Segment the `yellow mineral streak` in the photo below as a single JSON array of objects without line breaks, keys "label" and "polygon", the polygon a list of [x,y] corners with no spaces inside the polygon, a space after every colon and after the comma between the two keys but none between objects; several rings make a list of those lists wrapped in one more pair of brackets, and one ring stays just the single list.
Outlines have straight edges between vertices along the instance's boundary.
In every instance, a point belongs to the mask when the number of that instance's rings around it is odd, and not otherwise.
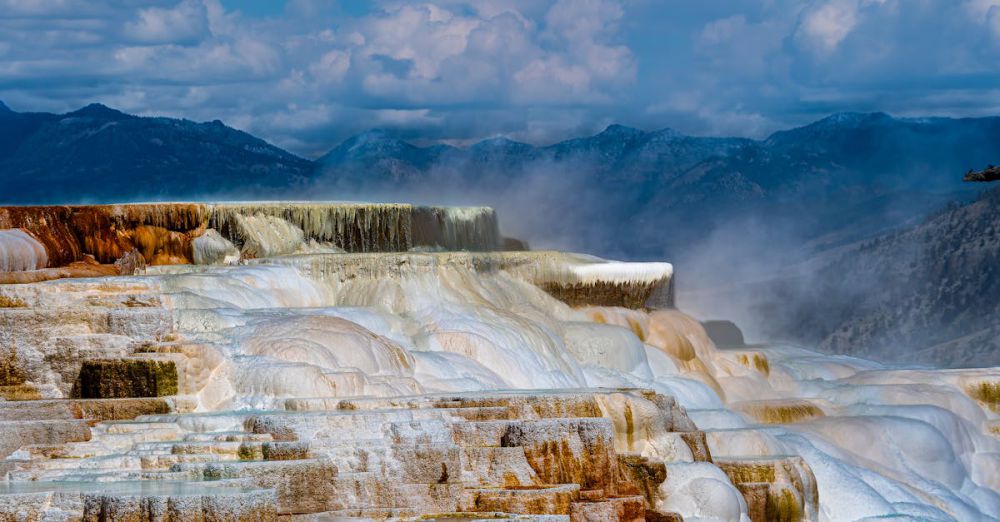
[{"label": "yellow mineral streak", "polygon": [[759,352],[754,352],[752,353],[743,353],[738,355],[738,361],[745,367],[749,369],[755,370],[764,375],[765,377],[770,375],[770,366],[766,355]]},{"label": "yellow mineral streak", "polygon": [[966,384],[965,389],[969,396],[983,404],[995,413],[1000,413],[1000,380],[990,381],[985,380]]},{"label": "yellow mineral streak", "polygon": [[805,400],[777,400],[773,401],[745,401],[731,404],[733,408],[744,413],[760,423],[769,424],[792,424],[824,416],[824,412],[817,405]]}]

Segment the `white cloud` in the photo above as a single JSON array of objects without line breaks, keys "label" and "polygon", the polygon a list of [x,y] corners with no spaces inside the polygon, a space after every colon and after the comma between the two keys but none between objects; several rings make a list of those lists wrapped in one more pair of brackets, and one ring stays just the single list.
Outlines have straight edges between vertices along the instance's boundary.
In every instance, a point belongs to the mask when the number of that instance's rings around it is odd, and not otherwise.
[{"label": "white cloud", "polygon": [[975,0],[969,4],[976,4],[976,12],[979,16],[978,19],[984,21],[989,31],[995,45],[1000,46],[1000,0]]},{"label": "white cloud", "polygon": [[834,51],[855,27],[858,22],[858,0],[830,0],[805,14],[797,35],[800,39],[805,41],[820,53],[828,54]]},{"label": "white cloud", "polygon": [[410,77],[414,79],[430,79],[438,76],[442,63],[449,58],[461,54],[465,49],[469,33],[478,25],[479,20],[455,15],[448,11],[429,4],[415,6],[404,6],[375,19],[365,27],[365,44],[362,51],[367,57],[382,55],[398,60],[407,60],[413,62]]},{"label": "white cloud", "polygon": [[990,12],[995,8],[1000,8],[1000,0],[966,0],[964,3],[964,7],[971,16],[973,20],[981,22],[988,20],[990,16]]},{"label": "white cloud", "polygon": [[699,36],[699,44],[707,46],[716,46],[729,43],[740,36],[746,29],[747,25],[746,16],[739,14],[728,17],[715,20],[706,25],[702,30]]},{"label": "white cloud", "polygon": [[134,19],[124,25],[123,34],[128,38],[136,42],[153,43],[196,43],[208,34],[208,21],[206,7],[200,0],[185,0],[171,8],[150,7],[138,10]]},{"label": "white cloud", "polygon": [[351,56],[351,50],[344,50],[334,49],[323,54],[321,58],[310,66],[310,71],[313,77],[317,79],[320,83],[328,84],[333,83],[340,83],[344,78],[350,68]]}]

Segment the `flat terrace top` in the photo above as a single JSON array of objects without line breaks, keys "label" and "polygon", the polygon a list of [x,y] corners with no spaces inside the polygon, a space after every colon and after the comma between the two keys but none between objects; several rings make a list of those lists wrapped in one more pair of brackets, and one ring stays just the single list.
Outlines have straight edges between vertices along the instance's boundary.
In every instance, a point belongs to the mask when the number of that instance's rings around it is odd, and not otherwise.
[{"label": "flat terrace top", "polygon": [[180,201],[158,202],[119,202],[88,204],[13,204],[5,205],[0,202],[0,209],[69,209],[73,210],[86,209],[119,210],[123,211],[127,209],[146,210],[172,208],[234,208],[232,209],[257,207],[264,208],[303,208],[307,207],[318,208],[330,207],[355,208],[403,208],[452,209],[478,209],[492,211],[492,207],[477,205],[428,205],[394,202],[374,202],[339,200],[311,201],[307,200],[285,201],[279,200],[243,201],[235,200],[233,201]]},{"label": "flat terrace top", "polygon": [[582,284],[609,283],[654,283],[669,280],[673,274],[673,265],[665,262],[623,262],[604,259],[589,255],[554,251],[503,251],[499,252],[404,252],[376,253],[302,254],[254,260],[250,263],[290,265],[309,270],[334,273],[362,270],[370,272],[386,272],[443,266],[461,266],[479,271],[490,270],[504,270],[524,277],[537,283]]}]

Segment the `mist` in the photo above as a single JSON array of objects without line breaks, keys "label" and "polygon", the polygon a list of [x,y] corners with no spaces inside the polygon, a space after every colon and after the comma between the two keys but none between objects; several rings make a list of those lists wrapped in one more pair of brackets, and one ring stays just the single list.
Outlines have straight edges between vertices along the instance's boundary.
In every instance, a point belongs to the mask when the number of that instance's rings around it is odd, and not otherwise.
[{"label": "mist", "polygon": [[[418,171],[397,171],[391,180],[372,178],[369,173],[329,169],[303,199],[357,200],[438,205],[490,206],[497,210],[502,235],[526,241],[534,251],[548,249],[591,253],[605,258],[633,261],[669,261],[676,266],[677,307],[703,320],[724,319],[735,321],[750,343],[789,342],[810,349],[920,365],[962,366],[1000,363],[991,354],[942,354],[931,345],[982,327],[982,321],[955,322],[929,309],[914,317],[887,312],[933,289],[926,277],[937,247],[926,240],[897,239],[927,221],[933,210],[965,203],[978,192],[974,189],[883,192],[872,198],[851,201],[856,186],[823,195],[844,205],[820,205],[814,200],[790,201],[787,194],[733,202],[721,197],[663,205],[666,194],[646,194],[647,185],[633,180],[608,180],[606,167],[585,158],[556,159],[542,158],[496,167],[454,157],[441,159]],[[916,352],[930,348],[931,352],[915,357]],[[910,267],[894,272],[893,266]]]}]

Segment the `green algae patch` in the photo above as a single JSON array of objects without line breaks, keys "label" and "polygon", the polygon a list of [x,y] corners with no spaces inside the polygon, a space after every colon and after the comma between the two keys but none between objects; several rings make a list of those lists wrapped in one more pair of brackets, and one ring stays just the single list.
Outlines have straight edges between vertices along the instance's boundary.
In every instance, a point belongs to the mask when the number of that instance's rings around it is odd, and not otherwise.
[{"label": "green algae patch", "polygon": [[16,386],[24,384],[27,378],[18,359],[16,348],[10,347],[5,355],[0,356],[0,386]]},{"label": "green algae patch", "polygon": [[238,451],[238,458],[242,461],[255,461],[264,460],[262,449],[260,444],[240,444]]},{"label": "green algae patch", "polygon": [[592,306],[614,306],[632,309],[645,309],[646,305],[653,293],[662,282],[621,282],[569,283],[547,282],[538,284],[544,291],[559,300],[573,307]]},{"label": "green algae patch", "polygon": [[84,361],[72,391],[73,398],[127,398],[158,397],[176,395],[178,391],[178,380],[176,367],[173,361],[165,360],[131,358],[133,359],[113,359]]}]

